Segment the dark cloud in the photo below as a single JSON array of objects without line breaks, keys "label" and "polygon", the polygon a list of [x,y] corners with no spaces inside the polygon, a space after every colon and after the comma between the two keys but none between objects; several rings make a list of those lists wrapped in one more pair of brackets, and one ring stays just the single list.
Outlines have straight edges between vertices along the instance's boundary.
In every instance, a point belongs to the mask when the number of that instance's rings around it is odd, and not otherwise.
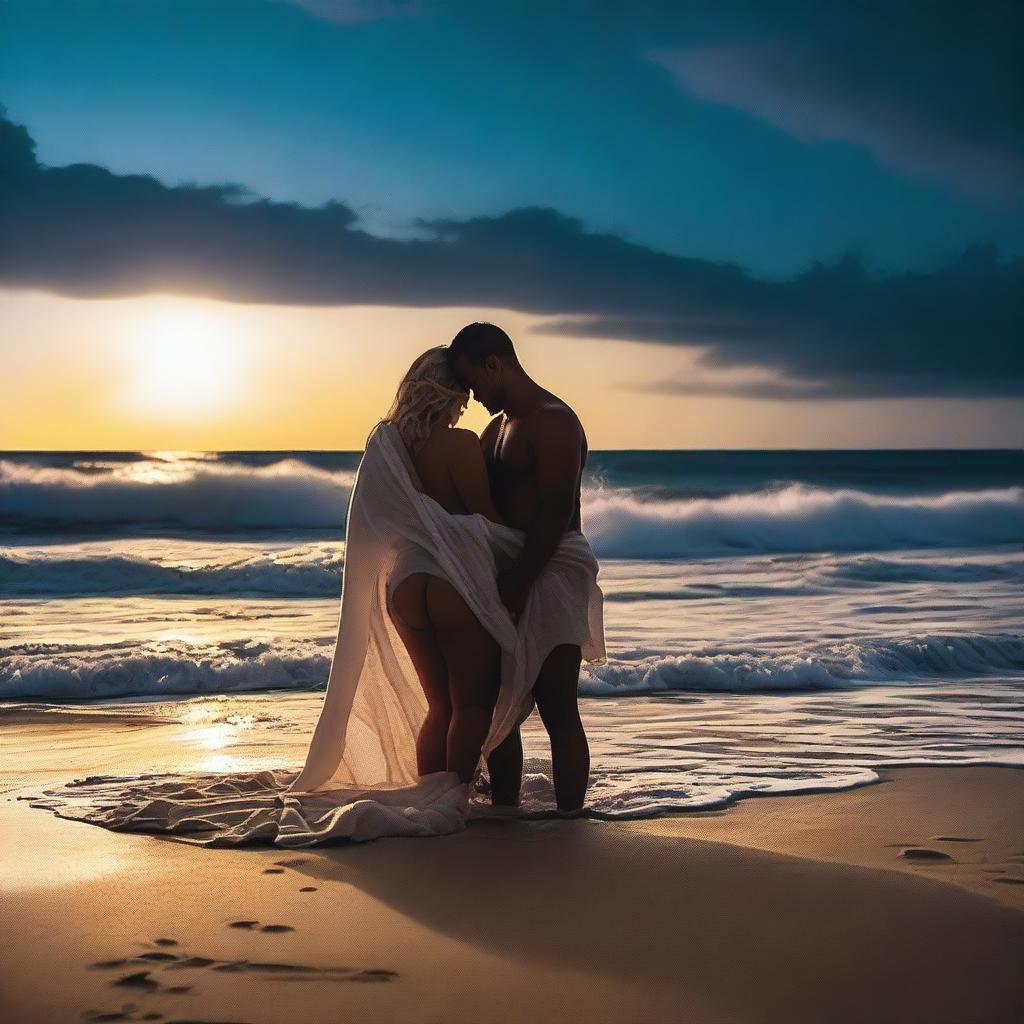
[{"label": "dark cloud", "polygon": [[[559,315],[539,328],[544,333],[643,340],[696,348],[705,367],[762,367],[778,376],[776,383],[732,386],[729,391],[795,398],[882,395],[1024,395],[1024,260],[1004,261],[992,248],[976,247],[951,266],[929,273],[873,274],[854,256],[783,282],[758,280],[736,266],[665,254],[613,235],[588,232],[580,222],[549,209],[525,208],[496,217],[419,222],[427,238],[408,240],[377,238],[359,229],[355,212],[339,201],[314,208],[253,198],[240,185],[168,187],[150,176],[118,176],[96,165],[40,166],[25,128],[0,119],[0,283],[82,297],[105,297],[170,291],[237,301],[295,304],[477,305]],[[659,389],[684,391],[701,383],[659,382]],[[708,382],[702,392],[722,387]]]},{"label": "dark cloud", "polygon": [[854,5],[821,4],[804,8],[799,18],[780,19],[777,15],[748,38],[651,49],[649,57],[667,68],[683,88],[702,99],[742,109],[806,141],[839,140],[863,146],[885,166],[974,195],[1012,203],[1024,202],[1024,6],[1018,2],[883,4],[867,1]]},{"label": "dark cloud", "polygon": [[708,368],[759,367],[782,374],[779,380],[724,385],[711,379],[653,382],[650,389],[678,393],[723,393],[785,399],[946,396],[1012,396],[1024,394],[1024,260],[1002,261],[994,248],[981,246],[966,251],[956,263],[936,271],[873,275],[857,257],[851,255],[831,266],[817,265],[793,280],[738,291],[708,316],[680,308],[676,314],[574,318],[543,324],[545,332],[589,337],[602,336],[697,347],[700,365]]}]

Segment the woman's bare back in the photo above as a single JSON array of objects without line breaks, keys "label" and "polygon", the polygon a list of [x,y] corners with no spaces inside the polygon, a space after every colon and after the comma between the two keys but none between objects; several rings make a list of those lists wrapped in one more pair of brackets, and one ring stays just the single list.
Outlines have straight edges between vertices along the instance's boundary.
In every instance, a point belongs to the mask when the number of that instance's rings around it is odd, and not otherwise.
[{"label": "woman's bare back", "polygon": [[412,458],[415,467],[425,492],[451,514],[481,514],[495,522],[503,522],[492,501],[480,439],[474,432],[462,428],[436,427]]},{"label": "woman's bare back", "polygon": [[460,446],[453,442],[457,433],[468,434],[472,432],[455,428],[442,428],[434,430],[412,458],[424,491],[451,514],[464,514],[469,512],[456,487],[453,470]]}]

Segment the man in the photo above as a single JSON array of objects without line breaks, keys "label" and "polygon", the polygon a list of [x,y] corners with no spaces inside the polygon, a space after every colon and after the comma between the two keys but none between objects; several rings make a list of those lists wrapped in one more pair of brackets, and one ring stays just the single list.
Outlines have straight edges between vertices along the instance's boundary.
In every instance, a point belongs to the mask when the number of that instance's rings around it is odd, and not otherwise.
[{"label": "man", "polygon": [[[514,619],[519,618],[531,589],[558,549],[567,530],[580,531],[580,492],[582,471],[587,455],[587,441],[578,417],[566,403],[531,379],[520,363],[508,335],[492,323],[473,323],[462,329],[448,347],[448,362],[456,377],[489,412],[497,414],[481,436],[494,504],[508,525],[526,531],[525,545],[518,559],[498,574],[498,591]],[[577,693],[582,648],[577,644],[559,644],[546,656],[533,688],[534,699],[550,738],[555,792],[559,810],[574,811],[582,808],[589,777],[589,748],[578,710]],[[501,805],[518,805],[523,763],[521,738],[517,727],[488,759],[493,803]]]}]

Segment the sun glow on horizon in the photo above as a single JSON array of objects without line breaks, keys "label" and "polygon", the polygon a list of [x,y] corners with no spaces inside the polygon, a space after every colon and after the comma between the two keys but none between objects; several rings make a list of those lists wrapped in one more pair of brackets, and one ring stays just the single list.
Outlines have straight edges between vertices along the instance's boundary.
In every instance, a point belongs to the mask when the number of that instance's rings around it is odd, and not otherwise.
[{"label": "sun glow on horizon", "polygon": [[238,338],[233,333],[230,321],[215,309],[198,309],[176,304],[166,304],[150,312],[137,327],[133,326],[125,339],[126,356],[133,369],[125,384],[122,400],[132,412],[147,417],[171,418],[208,416],[238,403],[244,391],[242,379],[244,360]]},{"label": "sun glow on horizon", "polygon": [[[402,374],[425,348],[448,342],[461,326],[478,318],[499,323],[512,335],[527,371],[574,407],[585,424],[591,448],[768,448],[1017,446],[1024,433],[1024,408],[1019,401],[928,400],[772,401],[713,394],[674,395],[635,390],[644,383],[709,376],[694,349],[648,343],[547,334],[538,329],[545,317],[506,309],[356,306],[314,307],[241,304],[164,293],[111,299],[57,297],[38,290],[0,289],[0,363],[4,400],[0,405],[0,450],[47,449],[161,451],[361,449],[368,432],[389,407]],[[473,402],[459,425],[480,432],[490,416]],[[172,456],[162,470],[172,474],[179,465]],[[738,379],[745,371],[727,371]]]}]

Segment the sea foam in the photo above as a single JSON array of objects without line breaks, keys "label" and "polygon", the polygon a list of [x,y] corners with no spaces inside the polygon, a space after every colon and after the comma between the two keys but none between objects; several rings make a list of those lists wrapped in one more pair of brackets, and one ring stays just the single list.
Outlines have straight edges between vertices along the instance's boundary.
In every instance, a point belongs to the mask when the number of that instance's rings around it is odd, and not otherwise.
[{"label": "sea foam", "polygon": [[[605,697],[680,691],[738,693],[802,690],[829,690],[921,679],[1002,677],[1024,674],[1024,638],[1018,636],[967,634],[854,639],[804,645],[786,654],[763,650],[752,644],[748,649],[704,647],[683,655],[655,654],[614,658],[606,665],[583,665],[580,693],[587,696]],[[331,662],[325,648],[296,642],[230,641],[200,644],[176,640],[132,646],[67,644],[9,644],[0,663],[0,699],[94,700],[130,696],[245,692],[275,689],[314,689],[325,685]]]},{"label": "sea foam", "polygon": [[191,529],[281,527],[343,528],[354,472],[322,470],[296,458],[285,458],[264,466],[251,467],[233,463],[191,458],[174,461],[144,460],[79,468],[42,466],[0,459],[0,521],[22,525],[43,524],[128,526],[151,523]]},{"label": "sea foam", "polygon": [[312,544],[285,550],[240,552],[237,556],[218,563],[212,560],[202,564],[173,564],[141,554],[109,552],[52,553],[43,548],[0,555],[0,592],[7,596],[50,596],[172,594],[204,596],[254,594],[299,597],[339,597],[343,560],[340,543],[331,551],[324,544]]},{"label": "sea foam", "polygon": [[831,489],[803,484],[793,484],[783,487],[710,499],[642,500],[623,490],[595,490],[585,496],[585,530],[598,557],[643,558],[685,557],[761,552],[798,552],[872,550],[979,545],[1024,542],[1024,487],[952,492],[933,496],[880,495],[851,489]]},{"label": "sea foam", "polygon": [[[1024,488],[1016,486],[920,495],[879,494],[855,489],[792,483],[717,497],[655,498],[642,488],[587,486],[583,494],[583,527],[599,558],[685,558],[742,553],[893,550],[899,548],[1024,543]],[[354,477],[351,471],[323,470],[293,457],[260,466],[207,460],[137,461],[107,467],[57,468],[0,459],[0,524],[28,531],[34,526],[71,529],[106,527],[111,533],[184,529],[336,530],[341,536]]]}]

